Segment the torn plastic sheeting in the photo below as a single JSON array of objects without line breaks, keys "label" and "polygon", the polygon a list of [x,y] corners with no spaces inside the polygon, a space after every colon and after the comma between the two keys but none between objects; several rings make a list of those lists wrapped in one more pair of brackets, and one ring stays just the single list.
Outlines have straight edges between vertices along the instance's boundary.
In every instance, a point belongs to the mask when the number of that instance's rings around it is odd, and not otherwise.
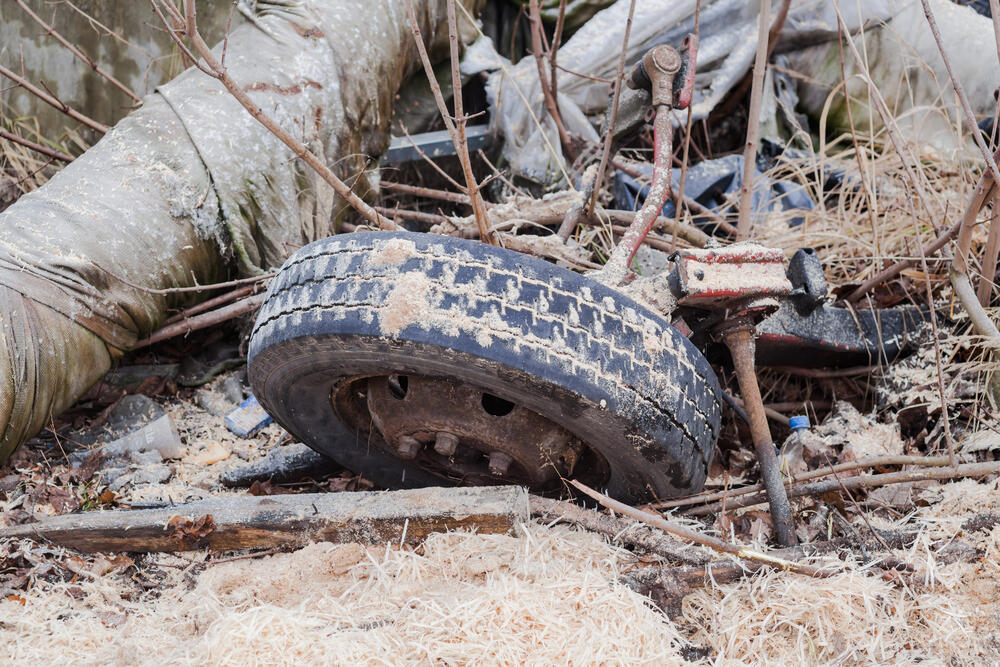
[{"label": "torn plastic sheeting", "polygon": [[[701,162],[688,169],[685,184],[685,196],[690,197],[707,208],[718,209],[729,204],[737,199],[741,188],[744,159],[742,155],[730,155],[720,158]],[[764,173],[773,166],[773,153],[769,154],[768,150],[781,152],[779,144],[765,140],[757,160],[752,197],[753,213],[762,213],[783,211],[795,209],[810,210],[815,209],[815,203],[805,186],[790,181],[771,178]],[[650,187],[619,171],[614,178],[614,193],[616,208],[633,211],[643,204]],[[662,209],[662,214],[667,217],[675,217],[675,205],[669,200]],[[826,177],[827,190],[840,182],[840,175],[834,174]],[[672,171],[672,182],[680,183],[681,169],[675,167]],[[652,172],[652,165],[636,165],[649,178]],[[790,220],[791,225],[801,224],[804,218],[796,217]],[[711,227],[711,221],[695,218],[704,226]]]},{"label": "torn plastic sheeting", "polygon": [[[981,155],[971,139],[961,137],[955,122],[961,115],[949,76],[919,0],[911,0],[898,9],[889,22],[869,27],[853,40],[864,57],[873,83],[880,92],[904,136],[919,146],[931,146],[942,152],[966,151],[975,161],[981,161]],[[883,129],[881,118],[869,101],[868,84],[846,46],[843,52],[843,75],[839,43],[836,40],[787,54],[789,68],[809,75],[798,83],[800,109],[815,120],[825,116],[828,132],[851,132],[851,119],[856,132],[876,134]],[[992,116],[996,105],[994,93],[1000,80],[1000,70],[992,21],[969,7],[955,4],[949,0],[931,0],[930,4],[956,77],[960,81],[974,113],[979,117]],[[848,116],[842,84],[845,73],[852,114]]]},{"label": "torn plastic sheeting", "polygon": [[[513,67],[501,67],[499,55],[492,58],[494,70],[486,86],[493,122],[505,141],[504,156],[517,176],[546,183],[558,176],[563,158],[555,125],[546,112],[534,56],[529,55]],[[700,38],[692,112],[695,119],[705,118],[750,69],[757,47],[758,5],[740,0],[712,0],[701,3]],[[621,51],[630,0],[620,0],[598,13],[558,50],[558,63],[567,70],[606,79],[614,78]],[[646,0],[636,3],[626,62],[632,66],[650,47],[664,43],[678,46],[685,34],[693,31],[696,0]],[[595,143],[599,138],[589,117],[606,109],[611,85],[562,71],[558,73],[558,107],[567,130]],[[811,34],[821,31],[836,35],[838,22],[832,4],[824,0],[794,0],[787,21],[788,29]],[[855,30],[866,21],[891,17],[905,0],[876,0],[864,3],[842,2],[842,11],[849,30]],[[686,112],[677,112],[676,123],[686,120]]]},{"label": "torn plastic sheeting", "polygon": [[[255,274],[281,263],[293,249],[332,233],[340,205],[330,187],[305,168],[281,142],[259,125],[217,81],[192,68],[144,99],[144,106],[123,120],[97,144],[43,186],[0,213],[0,461],[72,403],[109,369],[111,361],[159,326],[168,310],[191,303],[192,293],[157,294],[154,290],[218,282],[234,267],[242,274]],[[391,0],[366,3],[363,13],[351,0],[308,0],[301,2],[257,3],[265,12],[229,35],[226,59],[228,71],[281,126],[297,133],[312,149],[345,176],[363,169],[366,157],[386,149],[393,96],[404,78],[420,68],[404,2]],[[422,32],[433,53],[447,53],[446,0],[414,1]]]}]

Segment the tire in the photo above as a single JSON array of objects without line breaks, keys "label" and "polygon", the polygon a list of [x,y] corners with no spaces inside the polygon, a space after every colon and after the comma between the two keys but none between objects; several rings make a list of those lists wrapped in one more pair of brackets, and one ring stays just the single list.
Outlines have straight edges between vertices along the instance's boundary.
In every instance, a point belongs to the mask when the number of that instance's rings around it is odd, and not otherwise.
[{"label": "tire", "polygon": [[533,257],[476,242],[421,233],[371,232],[336,236],[307,245],[290,258],[272,281],[252,334],[249,350],[249,380],[258,400],[277,422],[308,445],[380,485],[391,488],[442,485],[446,480],[397,458],[370,441],[379,435],[342,422],[332,407],[331,394],[345,378],[393,373],[421,374],[473,384],[504,399],[527,407],[571,432],[606,461],[608,494],[626,502],[640,502],[698,492],[703,485],[720,427],[719,383],[707,360],[680,332],[645,307],[589,278]]}]

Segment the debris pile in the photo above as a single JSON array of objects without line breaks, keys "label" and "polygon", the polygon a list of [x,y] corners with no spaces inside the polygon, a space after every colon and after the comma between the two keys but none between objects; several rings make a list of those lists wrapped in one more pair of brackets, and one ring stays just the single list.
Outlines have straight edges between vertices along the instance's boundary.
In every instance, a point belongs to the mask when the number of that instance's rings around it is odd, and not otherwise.
[{"label": "debris pile", "polygon": [[[156,0],[136,11],[175,49],[182,74],[151,65],[146,82],[127,77],[109,41],[134,50],[148,40],[64,6],[48,22],[30,0],[0,10],[41,28],[26,53],[44,53],[49,41],[137,106],[120,118],[55,97],[35,64],[16,72],[1,51],[0,182],[0,636],[13,664],[339,662],[742,664],[988,664],[1000,658],[1000,384],[997,270],[1000,251],[997,78],[1000,56],[987,3],[930,0],[866,3],[692,1],[430,0],[365,6],[314,0],[237,3],[231,15],[196,16],[192,1]],[[101,29],[98,49],[72,44],[69,15]],[[65,115],[66,128],[21,106],[28,97]]]}]

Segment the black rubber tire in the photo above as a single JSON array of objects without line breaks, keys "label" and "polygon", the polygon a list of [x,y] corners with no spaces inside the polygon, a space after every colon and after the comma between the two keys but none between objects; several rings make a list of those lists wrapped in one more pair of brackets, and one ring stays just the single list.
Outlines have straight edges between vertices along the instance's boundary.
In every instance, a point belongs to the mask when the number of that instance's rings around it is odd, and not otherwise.
[{"label": "black rubber tire", "polygon": [[444,481],[367,443],[368,436],[341,424],[330,404],[333,385],[344,377],[398,373],[443,377],[469,383],[530,409],[563,426],[604,457],[611,471],[606,487],[610,495],[629,503],[698,492],[703,485],[720,427],[719,383],[707,360],[681,333],[645,307],[589,278],[533,257],[476,242],[420,233],[374,232],[339,235],[312,243],[292,256],[273,280],[256,322],[249,348],[249,380],[258,399],[275,420],[303,442],[380,485],[390,488],[441,485]]}]

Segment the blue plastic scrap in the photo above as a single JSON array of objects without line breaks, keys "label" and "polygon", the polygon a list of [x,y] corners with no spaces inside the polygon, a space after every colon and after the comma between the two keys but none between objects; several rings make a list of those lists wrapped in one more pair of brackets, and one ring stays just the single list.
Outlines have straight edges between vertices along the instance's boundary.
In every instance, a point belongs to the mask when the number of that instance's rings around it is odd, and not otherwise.
[{"label": "blue plastic scrap", "polygon": [[808,416],[802,415],[798,416],[794,416],[790,418],[789,423],[790,428],[795,432],[810,428],[810,422]]},{"label": "blue plastic scrap", "polygon": [[252,395],[242,402],[239,407],[228,414],[225,418],[225,424],[230,431],[241,438],[249,438],[261,429],[272,423],[274,418],[267,414],[254,396]]},{"label": "blue plastic scrap", "polygon": [[[764,139],[757,160],[752,203],[754,212],[775,212],[789,210],[813,210],[816,205],[806,186],[792,181],[774,179],[763,174],[774,165],[780,156],[794,157],[803,152],[784,148],[778,142]],[[743,156],[734,154],[715,159],[704,161],[689,167],[685,183],[685,195],[709,209],[720,209],[742,188]],[[650,187],[619,171],[614,178],[613,191],[616,209],[635,210],[643,204]],[[825,175],[824,190],[830,191],[842,185],[844,175],[829,169]],[[675,214],[674,203],[668,200],[662,210],[662,215],[672,219]],[[680,183],[681,168],[672,168],[672,184]],[[637,165],[636,168],[651,176],[652,165]],[[800,225],[804,218],[796,217],[789,222],[793,226]],[[706,221],[703,226],[711,227],[713,223]]]}]

